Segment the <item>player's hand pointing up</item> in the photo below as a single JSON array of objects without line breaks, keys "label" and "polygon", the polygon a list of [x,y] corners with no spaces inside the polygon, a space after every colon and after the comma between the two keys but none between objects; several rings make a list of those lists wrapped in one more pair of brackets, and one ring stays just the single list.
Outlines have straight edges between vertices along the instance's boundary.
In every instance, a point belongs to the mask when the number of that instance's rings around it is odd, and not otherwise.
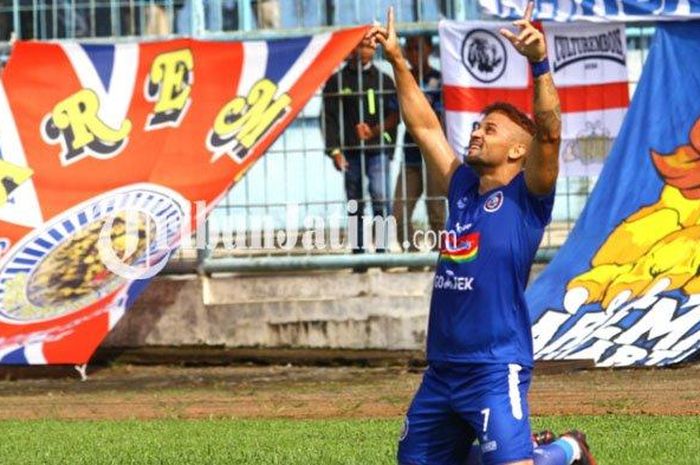
[{"label": "player's hand pointing up", "polygon": [[394,14],[393,7],[389,7],[387,15],[387,27],[375,26],[368,31],[363,40],[367,44],[376,49],[377,42],[383,46],[385,57],[391,64],[403,59],[401,48],[397,36],[394,23]]},{"label": "player's hand pointing up", "polygon": [[536,63],[541,61],[546,58],[546,49],[544,36],[541,31],[535,28],[531,21],[532,14],[534,7],[534,2],[529,2],[522,19],[514,21],[513,24],[519,28],[519,32],[517,35],[507,29],[501,29],[499,33],[509,40],[520,54],[524,56],[532,63]]}]

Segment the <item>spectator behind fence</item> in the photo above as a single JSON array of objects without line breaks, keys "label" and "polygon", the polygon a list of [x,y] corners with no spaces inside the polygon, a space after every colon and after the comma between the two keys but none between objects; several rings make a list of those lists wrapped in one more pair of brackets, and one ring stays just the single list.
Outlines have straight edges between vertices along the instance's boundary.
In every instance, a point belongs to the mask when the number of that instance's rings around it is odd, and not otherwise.
[{"label": "spectator behind fence", "polygon": [[[9,9],[0,14],[0,41],[8,41],[13,31],[20,39],[50,39],[123,36],[136,36],[144,33],[150,35],[168,35],[171,31],[171,19],[165,7],[165,0],[157,0],[144,6],[134,2],[114,8],[109,0],[95,0],[92,4],[84,3],[74,4],[67,0],[22,0],[20,4],[19,25],[14,24],[13,12]],[[176,8],[181,5],[182,0],[174,0],[171,4]]]},{"label": "spectator behind fence", "polygon": [[[413,21],[426,21],[425,8],[425,0],[414,0],[412,6]],[[450,0],[433,0],[436,4],[439,15],[443,17],[449,17],[452,9],[450,4]]]},{"label": "spectator behind fence", "polygon": [[[217,11],[213,6],[214,2],[207,0],[202,0],[204,19],[204,26],[207,31],[232,31],[238,29],[239,19],[237,4],[237,0],[220,0],[221,11]],[[193,4],[192,0],[185,0],[184,5],[176,14],[176,31],[181,34],[190,35],[197,31],[192,31],[192,27]]]},{"label": "spectator behind fence", "polygon": [[253,0],[251,3],[252,9],[255,16],[258,28],[265,29],[275,29],[280,28],[281,23],[280,10],[280,4],[278,0]]},{"label": "spectator behind fence", "polygon": [[2,12],[4,13],[0,13],[0,41],[9,41],[11,36],[12,30],[12,18],[11,14],[7,12]]},{"label": "spectator behind fence", "polygon": [[[424,174],[424,165],[420,150],[410,133],[406,131],[403,144],[404,162],[397,178],[392,211],[396,219],[399,244],[409,241],[411,250],[416,250],[412,217],[418,198],[425,192],[427,197],[426,202],[430,229],[437,233],[444,227],[445,219],[445,205],[443,200],[435,197],[442,197],[446,194],[440,187],[440,181],[431,171],[426,169]],[[405,44],[405,55],[411,67],[411,72],[423,91],[434,112],[442,119],[443,113],[441,94],[441,73],[430,66],[429,59],[433,49],[430,35],[409,36]]]},{"label": "spectator behind fence", "polygon": [[[360,44],[348,57],[346,66],[331,77],[323,89],[324,99],[323,119],[327,154],[332,157],[335,168],[344,173],[347,199],[357,201],[358,209],[350,214],[358,217],[357,244],[352,253],[363,253],[365,249],[363,234],[363,167],[368,180],[373,216],[387,217],[390,213],[389,184],[389,161],[393,154],[398,114],[393,81],[372,63],[373,48]],[[387,243],[376,242],[376,251],[382,252]],[[378,239],[376,230],[374,236]]]},{"label": "spectator behind fence", "polygon": [[[237,0],[221,0],[221,14],[213,7],[213,3],[208,0],[203,0],[205,29],[209,31],[228,31],[237,30],[239,25],[239,17],[238,4]],[[278,28],[281,26],[280,5],[278,0],[252,0],[250,4],[252,12],[256,20],[257,26],[262,29]],[[192,0],[186,0],[183,8],[178,11],[177,16],[177,32],[184,34],[192,34],[191,24],[193,12],[193,7]]]},{"label": "spectator behind fence", "polygon": [[[139,7],[133,4],[127,5],[123,5],[117,9],[113,9],[110,0],[95,0],[94,14],[86,8],[81,12],[90,25],[91,35],[99,37],[124,36],[140,35]],[[61,22],[59,22],[57,34],[61,35]],[[94,24],[89,23],[94,17]],[[46,23],[50,25],[50,20]],[[117,17],[113,17],[116,13]]]},{"label": "spectator behind fence", "polygon": [[325,25],[330,26],[335,25],[335,0],[325,0],[325,10],[324,8],[325,16]]},{"label": "spectator behind fence", "polygon": [[165,8],[163,0],[159,3],[152,3],[147,6],[147,12],[146,16],[147,20],[146,27],[146,34],[159,36],[168,35],[172,32],[171,25],[171,18],[168,11]]},{"label": "spectator behind fence", "polygon": [[0,40],[4,41],[9,40],[13,32],[20,39],[41,39],[54,38],[85,37],[89,36],[89,25],[84,7],[72,7],[68,2],[61,0],[54,5],[51,0],[20,0],[18,4],[19,8],[19,24],[15,24],[12,2],[2,2],[10,4],[5,6],[4,11],[0,16]]}]

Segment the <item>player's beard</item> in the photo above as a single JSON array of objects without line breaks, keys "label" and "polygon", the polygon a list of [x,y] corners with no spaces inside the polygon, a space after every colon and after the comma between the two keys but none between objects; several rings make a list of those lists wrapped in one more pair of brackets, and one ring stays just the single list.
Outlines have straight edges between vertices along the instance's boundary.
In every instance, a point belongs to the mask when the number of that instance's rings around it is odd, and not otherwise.
[{"label": "player's beard", "polygon": [[487,167],[491,165],[488,162],[479,156],[477,156],[482,154],[481,150],[478,150],[475,154],[471,154],[467,150],[467,154],[464,159],[464,162],[468,165],[474,168]]},{"label": "player's beard", "polygon": [[470,166],[473,167],[481,167],[488,166],[488,164],[483,160],[477,157],[471,156],[467,156],[465,159],[465,163]]}]

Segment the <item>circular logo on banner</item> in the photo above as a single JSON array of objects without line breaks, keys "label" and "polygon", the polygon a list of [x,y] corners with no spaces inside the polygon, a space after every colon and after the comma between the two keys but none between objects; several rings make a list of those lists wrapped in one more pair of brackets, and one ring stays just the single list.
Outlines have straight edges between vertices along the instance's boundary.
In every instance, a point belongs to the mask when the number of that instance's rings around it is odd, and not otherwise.
[{"label": "circular logo on banner", "polygon": [[482,29],[474,29],[468,33],[464,39],[462,46],[462,63],[470,74],[478,81],[484,83],[490,83],[495,81],[501,77],[505,71],[507,63],[507,57],[506,48],[503,42],[497,35],[490,31]]},{"label": "circular logo on banner", "polygon": [[7,322],[25,324],[54,319],[87,308],[122,288],[130,279],[122,275],[115,274],[100,252],[100,240],[105,237],[111,248],[112,254],[118,258],[123,266],[146,267],[164,263],[173,248],[177,246],[183,226],[187,220],[188,203],[176,192],[158,185],[143,183],[115,190],[98,196],[59,215],[23,239],[0,262],[0,318]]},{"label": "circular logo on banner", "polygon": [[484,204],[484,211],[491,213],[495,212],[500,209],[503,203],[504,197],[502,191],[498,191],[489,196],[489,197]]}]

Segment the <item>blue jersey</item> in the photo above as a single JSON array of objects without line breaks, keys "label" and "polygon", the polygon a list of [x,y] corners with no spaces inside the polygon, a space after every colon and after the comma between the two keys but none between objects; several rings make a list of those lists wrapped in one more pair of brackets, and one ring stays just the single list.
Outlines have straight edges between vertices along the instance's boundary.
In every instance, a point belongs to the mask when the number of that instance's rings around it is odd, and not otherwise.
[{"label": "blue jersey", "polygon": [[449,239],[443,242],[433,284],[427,343],[427,359],[432,362],[475,363],[516,363],[530,368],[533,364],[531,324],[524,294],[531,266],[545,227],[550,220],[555,192],[539,197],[528,192],[522,171],[507,185],[479,195],[479,179],[467,165],[461,165],[451,179],[448,197],[449,203],[449,216],[446,227]]}]

